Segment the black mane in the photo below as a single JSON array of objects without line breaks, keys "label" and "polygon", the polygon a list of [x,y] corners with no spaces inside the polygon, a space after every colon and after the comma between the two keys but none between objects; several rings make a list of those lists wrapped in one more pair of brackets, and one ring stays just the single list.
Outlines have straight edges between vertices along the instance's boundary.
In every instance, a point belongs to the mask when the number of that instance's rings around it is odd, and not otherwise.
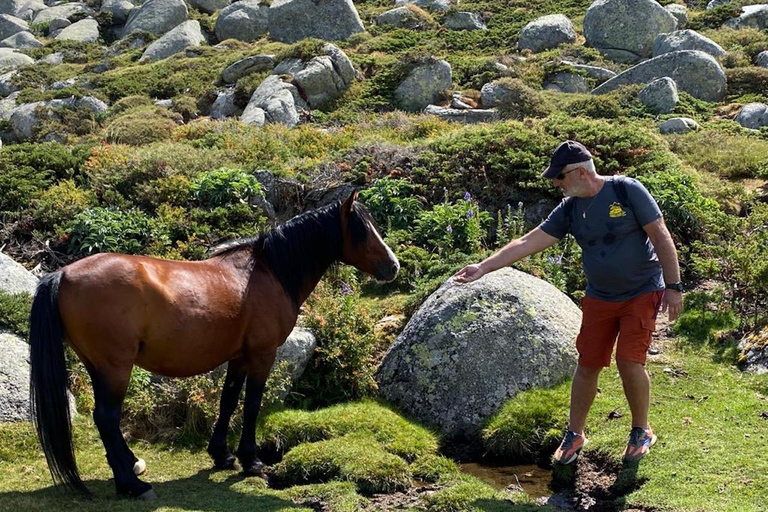
[{"label": "black mane", "polygon": [[[300,305],[300,292],[306,282],[311,279],[318,279],[332,263],[341,259],[343,238],[340,219],[341,203],[337,202],[328,206],[301,214],[274,228],[256,237],[228,242],[216,248],[211,257],[224,256],[245,249],[251,250],[251,260],[261,258],[270,267],[296,306]],[[353,213],[349,220],[350,237],[354,245],[364,243],[368,235],[368,224],[373,225],[372,217],[362,205],[355,203]]]}]

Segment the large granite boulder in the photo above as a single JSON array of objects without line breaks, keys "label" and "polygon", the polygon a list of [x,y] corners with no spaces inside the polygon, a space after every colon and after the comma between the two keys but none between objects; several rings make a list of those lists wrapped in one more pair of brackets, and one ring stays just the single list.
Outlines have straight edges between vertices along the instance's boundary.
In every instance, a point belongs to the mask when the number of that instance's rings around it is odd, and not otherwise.
[{"label": "large granite boulder", "polygon": [[20,49],[28,49],[43,46],[43,43],[39,42],[30,32],[22,31],[24,32],[19,32],[11,36],[0,41],[0,47]]},{"label": "large granite boulder", "polygon": [[580,327],[581,315],[579,308],[566,296],[549,283],[511,268],[505,268],[487,275],[475,282],[461,285],[448,281],[429,297],[413,316],[385,356],[376,377],[381,395],[421,421],[437,428],[449,437],[474,438],[486,420],[498,410],[506,400],[526,389],[551,386],[572,375],[577,363],[575,339]]},{"label": "large granite boulder", "polygon": [[221,78],[222,82],[229,84],[234,84],[241,78],[255,72],[270,70],[274,68],[275,62],[275,56],[271,54],[259,54],[246,57],[231,64],[222,71]]},{"label": "large granite boulder", "polygon": [[768,104],[756,102],[744,105],[734,120],[745,128],[759,130],[761,127],[768,126]]},{"label": "large granite boulder", "polygon": [[159,36],[167,32],[187,20],[189,15],[187,6],[184,0],[147,0],[141,7],[132,11],[129,16],[123,29],[122,34],[124,38],[134,32],[143,31]]},{"label": "large granite boulder", "polygon": [[25,292],[33,295],[37,285],[38,279],[24,267],[3,253],[0,253],[0,290],[4,292],[13,294]]},{"label": "large granite boulder", "polygon": [[17,33],[22,32],[29,31],[29,25],[25,20],[6,14],[2,14],[0,17],[0,40],[5,39]]},{"label": "large granite boulder", "polygon": [[380,14],[376,19],[376,24],[381,27],[398,28],[403,28],[411,30],[417,30],[425,28],[429,26],[429,21],[423,13],[423,11],[420,12],[407,6],[403,6],[388,10]]},{"label": "large granite boulder", "polygon": [[488,82],[481,87],[481,105],[486,108],[490,108],[498,106],[511,91],[511,89],[502,83],[498,82]]},{"label": "large granite boulder", "polygon": [[302,112],[307,111],[309,107],[297,88],[291,80],[277,75],[270,75],[259,85],[252,95],[241,117],[241,121],[248,124],[263,125],[268,122],[283,124],[290,127],[299,123]]},{"label": "large granite boulder", "polygon": [[78,98],[72,97],[64,99],[56,99],[48,101],[40,101],[32,103],[24,103],[14,109],[9,119],[15,136],[21,141],[33,138],[36,130],[42,121],[41,115],[46,119],[62,120],[58,112],[62,110],[75,110],[79,108],[85,108],[97,115],[109,108],[104,102],[94,97],[86,97]]},{"label": "large granite boulder", "polygon": [[30,420],[30,406],[29,384],[30,380],[29,345],[17,336],[9,332],[0,330],[0,422],[21,422]]},{"label": "large granite boulder", "polygon": [[147,48],[140,59],[140,62],[161,60],[173,55],[184,51],[187,47],[200,45],[205,43],[205,38],[202,33],[198,20],[188,20],[171,30],[155,41]]},{"label": "large granite boulder", "polygon": [[98,41],[100,35],[98,22],[92,18],[86,18],[68,26],[59,32],[55,39],[60,40],[64,40],[84,42],[94,42]]},{"label": "large granite boulder", "polygon": [[599,84],[616,76],[615,72],[605,68],[582,64],[566,60],[561,60],[560,65],[566,65],[584,73],[588,76],[593,79]]},{"label": "large granite boulder", "polygon": [[19,17],[19,13],[22,8],[27,1],[28,0],[0,0],[0,14],[7,14],[15,17]]},{"label": "large granite boulder", "polygon": [[394,91],[395,105],[406,111],[421,111],[429,105],[434,103],[438,94],[450,88],[452,82],[451,67],[449,63],[443,60],[431,59],[416,65]]},{"label": "large granite boulder", "polygon": [[518,50],[529,49],[536,53],[547,49],[554,48],[563,43],[572,43],[576,41],[577,35],[574,27],[572,23],[565,15],[559,14],[554,14],[541,17],[529,23],[521,30],[518,41]]},{"label": "large granite boulder", "polygon": [[610,92],[623,85],[636,84],[645,84],[662,77],[670,77],[677,85],[679,91],[684,91],[699,99],[707,101],[719,101],[725,96],[726,88],[726,75],[719,63],[710,55],[700,51],[684,50],[667,53],[641,63],[621,73],[592,90],[592,94],[600,94]]},{"label": "large granite boulder", "polygon": [[189,5],[197,9],[202,12],[209,14],[212,14],[230,5],[231,0],[189,0]]},{"label": "large granite boulder", "polygon": [[587,10],[583,23],[584,34],[587,44],[612,57],[625,54],[625,60],[630,61],[651,56],[654,40],[658,34],[671,32],[677,28],[677,20],[673,15],[654,0],[595,0]]},{"label": "large granite boulder", "polygon": [[723,24],[726,26],[736,29],[752,28],[760,30],[765,30],[768,26],[768,4],[761,4],[757,5],[742,6],[741,16],[728,20]]},{"label": "large granite boulder", "polygon": [[671,118],[664,121],[659,124],[659,131],[663,134],[683,134],[700,129],[699,124],[693,119],[686,117],[674,117],[676,118]]},{"label": "large granite boulder", "polygon": [[457,11],[447,14],[443,25],[452,30],[487,30],[487,27],[481,15],[475,12]]},{"label": "large granite boulder", "polygon": [[111,14],[114,23],[124,23],[128,18],[132,10],[136,8],[129,0],[103,0],[99,11]]},{"label": "large granite boulder", "polygon": [[692,30],[679,30],[672,32],[658,35],[653,46],[653,57],[674,51],[685,50],[696,50],[704,52],[716,57],[721,57],[726,54],[725,50],[715,42],[708,38]]},{"label": "large granite boulder", "polygon": [[281,389],[277,390],[277,396],[281,401],[285,399],[289,392],[293,384],[295,384],[303,374],[314,353],[317,343],[314,334],[308,329],[297,327],[292,330],[284,344],[278,348],[276,358],[273,364],[272,371],[279,368],[290,376],[289,385]]},{"label": "large granite boulder", "polygon": [[293,84],[303,93],[303,97],[311,108],[322,108],[341,96],[350,86],[356,77],[356,73],[352,64],[346,54],[333,44],[327,43],[323,48],[324,55],[316,56],[306,62],[296,58],[285,59],[276,66],[273,71],[273,75],[289,75],[293,77]]},{"label": "large granite boulder", "polygon": [[688,22],[688,10],[686,6],[679,4],[674,3],[672,4],[667,4],[664,8],[672,14],[676,18],[677,22],[677,29],[684,29]]},{"label": "large granite boulder", "polygon": [[215,26],[216,37],[221,41],[228,39],[234,39],[247,42],[251,42],[260,38],[266,34],[268,30],[269,6],[260,0],[243,0],[231,4],[220,11]]},{"label": "large granite boulder", "polygon": [[544,83],[544,89],[564,93],[588,93],[591,88],[586,78],[582,75],[578,73],[565,71],[562,71],[549,76]]},{"label": "large granite boulder", "polygon": [[84,16],[95,16],[95,11],[82,2],[68,2],[61,3],[39,11],[34,17],[32,21],[33,25],[48,23],[57,19],[66,19],[70,20],[75,17],[80,18]]},{"label": "large granite boulder", "polygon": [[457,122],[468,124],[497,121],[500,117],[495,109],[483,109],[449,108],[432,105],[428,105],[424,111],[427,114],[432,114],[448,121]]},{"label": "large granite boulder", "polygon": [[450,10],[451,6],[451,0],[395,0],[395,7],[400,7],[410,5],[414,5],[420,8],[435,12],[444,12]]},{"label": "large granite boulder", "polygon": [[307,38],[315,38],[330,41],[347,39],[352,35],[364,30],[362,22],[352,0],[324,0],[320,1],[312,0],[274,0],[269,9],[269,33],[271,38],[286,43],[292,43]]},{"label": "large granite boulder", "polygon": [[641,90],[638,95],[640,100],[650,112],[657,114],[662,114],[671,112],[676,106],[679,101],[677,87],[674,81],[668,77],[663,77],[653,81]]}]

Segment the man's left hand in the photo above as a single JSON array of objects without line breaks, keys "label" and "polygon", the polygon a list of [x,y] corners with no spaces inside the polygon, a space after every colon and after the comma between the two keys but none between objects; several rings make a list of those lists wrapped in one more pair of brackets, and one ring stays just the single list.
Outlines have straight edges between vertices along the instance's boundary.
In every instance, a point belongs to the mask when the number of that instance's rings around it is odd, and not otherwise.
[{"label": "man's left hand", "polygon": [[683,310],[683,296],[681,292],[675,290],[667,289],[665,292],[662,307],[662,312],[667,312],[670,322],[674,321],[679,317]]}]

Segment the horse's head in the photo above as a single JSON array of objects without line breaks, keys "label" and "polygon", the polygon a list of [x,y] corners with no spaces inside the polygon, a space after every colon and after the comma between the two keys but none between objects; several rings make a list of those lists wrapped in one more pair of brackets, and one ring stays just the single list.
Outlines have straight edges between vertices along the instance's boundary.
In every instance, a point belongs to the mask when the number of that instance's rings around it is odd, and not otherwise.
[{"label": "horse's head", "polygon": [[373,276],[380,281],[389,282],[395,279],[400,267],[398,260],[392,251],[384,242],[374,225],[372,217],[360,203],[356,203],[358,193],[355,190],[341,206],[341,223],[343,243],[341,260]]}]

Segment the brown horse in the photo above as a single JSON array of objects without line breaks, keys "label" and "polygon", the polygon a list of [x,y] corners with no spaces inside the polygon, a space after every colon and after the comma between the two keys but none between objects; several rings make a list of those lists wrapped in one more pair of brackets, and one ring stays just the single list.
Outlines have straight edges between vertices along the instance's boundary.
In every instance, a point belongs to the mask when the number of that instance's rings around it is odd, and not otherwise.
[{"label": "brown horse", "polygon": [[356,201],[356,191],[344,202],[308,212],[257,238],[228,244],[204,262],[182,262],[116,254],[98,254],[73,263],[41,279],[33,303],[30,321],[31,392],[38,435],[54,481],[89,495],[75,464],[66,388],[67,383],[63,339],[69,343],[84,364],[92,380],[95,399],[94,420],[104,444],[118,494],[147,499],[157,498],[150,485],[137,478],[145,464],[127,446],[120,431],[121,409],[134,364],[161,375],[179,377],[201,374],[229,361],[218,417],[208,448],[217,468],[234,468],[235,458],[227,447],[226,434],[244,382],[246,386],[242,435],[236,453],[245,474],[261,474],[263,465],[256,456],[255,429],[264,387],[278,347],[284,342],[297,321],[299,309],[331,264],[338,260],[352,265],[382,281],[393,281],[400,267],[396,257],[382,240],[365,208]]}]

